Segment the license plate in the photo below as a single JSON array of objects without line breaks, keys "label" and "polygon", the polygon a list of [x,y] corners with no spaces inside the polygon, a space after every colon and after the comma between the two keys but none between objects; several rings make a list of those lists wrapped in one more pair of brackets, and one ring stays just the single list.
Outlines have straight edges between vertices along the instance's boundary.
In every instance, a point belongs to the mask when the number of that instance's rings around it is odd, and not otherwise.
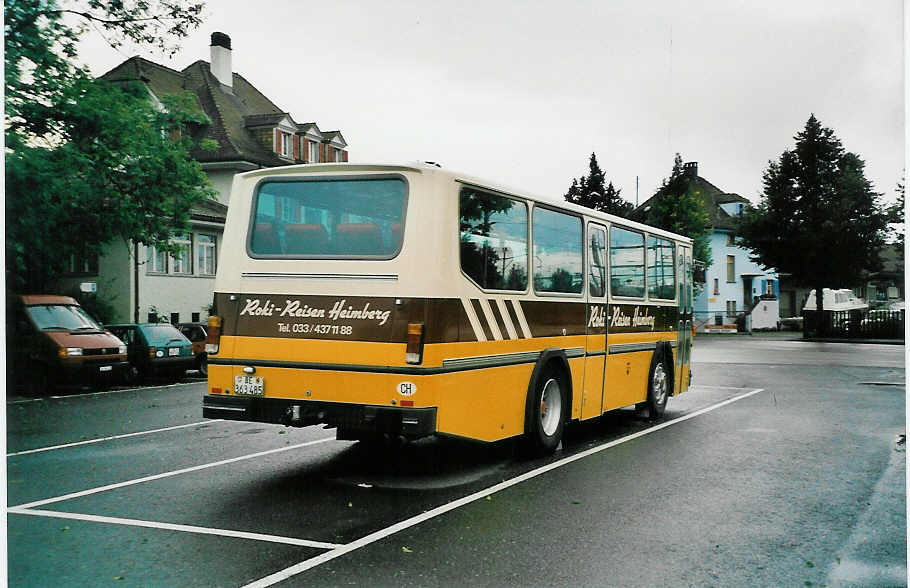
[{"label": "license plate", "polygon": [[178,356],[179,354],[180,349],[178,348],[169,348],[168,351],[168,355],[171,356]]},{"label": "license plate", "polygon": [[262,396],[264,393],[264,378],[259,376],[245,376],[235,376],[235,394],[241,395]]},{"label": "license plate", "polygon": [[107,372],[112,371],[113,367],[114,366],[107,365],[105,366],[100,366],[99,369],[100,372]]}]

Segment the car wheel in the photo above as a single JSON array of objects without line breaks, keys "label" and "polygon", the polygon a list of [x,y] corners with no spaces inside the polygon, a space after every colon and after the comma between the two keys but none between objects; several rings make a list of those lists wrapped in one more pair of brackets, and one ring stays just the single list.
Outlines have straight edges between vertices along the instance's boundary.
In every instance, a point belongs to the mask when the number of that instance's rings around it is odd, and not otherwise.
[{"label": "car wheel", "polygon": [[648,377],[648,387],[647,398],[645,403],[649,412],[649,418],[653,420],[658,418],[664,413],[668,400],[671,386],[672,374],[667,364],[664,351],[658,348],[653,355]]},{"label": "car wheel", "polygon": [[208,370],[207,369],[207,357],[203,356],[198,359],[198,370],[202,375],[207,377]]},{"label": "car wheel", "polygon": [[32,397],[37,397],[50,394],[53,390],[54,382],[49,371],[42,366],[33,366],[24,376],[24,395]]}]

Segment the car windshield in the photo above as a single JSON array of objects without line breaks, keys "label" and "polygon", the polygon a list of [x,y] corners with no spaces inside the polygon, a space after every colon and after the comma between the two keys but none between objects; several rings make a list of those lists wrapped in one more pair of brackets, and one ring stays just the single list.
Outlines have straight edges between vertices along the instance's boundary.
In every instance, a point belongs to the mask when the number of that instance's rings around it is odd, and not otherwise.
[{"label": "car windshield", "polygon": [[81,307],[72,305],[37,305],[28,306],[26,310],[32,319],[41,330],[49,330],[62,329],[71,331],[90,330],[101,330],[100,325],[85,312]]},{"label": "car windshield", "polygon": [[173,326],[169,324],[162,324],[158,325],[146,325],[141,327],[144,334],[150,345],[166,345],[171,342],[176,343],[185,343],[185,337]]}]

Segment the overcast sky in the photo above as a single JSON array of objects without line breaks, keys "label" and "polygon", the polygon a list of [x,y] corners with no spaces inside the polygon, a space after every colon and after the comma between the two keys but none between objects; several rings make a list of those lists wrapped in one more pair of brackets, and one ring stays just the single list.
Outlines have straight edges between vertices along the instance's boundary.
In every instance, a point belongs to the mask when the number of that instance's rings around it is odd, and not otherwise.
[{"label": "overcast sky", "polygon": [[98,76],[134,54],[179,70],[199,59],[209,61],[210,33],[221,30],[232,38],[233,68],[300,123],[315,121],[322,130],[340,130],[348,142],[351,162],[427,160],[550,198],[561,199],[574,178],[586,173],[589,154],[595,151],[608,179],[634,203],[636,175],[640,178],[640,201],[649,197],[669,173],[675,152],[699,164],[699,174],[720,188],[757,201],[766,164],[788,149],[812,112],[867,163],[866,175],[890,201],[904,168],[904,117],[903,10],[901,0],[850,1],[826,0],[676,2],[666,1],[441,2],[386,0],[382,2],[208,1],[206,22],[182,43],[183,50],[171,59],[144,48],[110,49],[96,36],[87,35],[79,56]]}]

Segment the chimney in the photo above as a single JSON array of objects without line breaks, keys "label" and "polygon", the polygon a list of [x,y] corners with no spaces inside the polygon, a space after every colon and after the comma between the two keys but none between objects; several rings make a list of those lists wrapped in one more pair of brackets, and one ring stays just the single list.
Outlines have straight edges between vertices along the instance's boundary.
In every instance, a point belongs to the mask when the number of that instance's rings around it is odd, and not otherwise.
[{"label": "chimney", "polygon": [[686,162],[684,165],[684,174],[690,178],[694,179],[698,177],[698,162]]},{"label": "chimney", "polygon": [[219,32],[214,32],[211,36],[211,72],[222,85],[232,88],[231,42],[229,35]]}]

